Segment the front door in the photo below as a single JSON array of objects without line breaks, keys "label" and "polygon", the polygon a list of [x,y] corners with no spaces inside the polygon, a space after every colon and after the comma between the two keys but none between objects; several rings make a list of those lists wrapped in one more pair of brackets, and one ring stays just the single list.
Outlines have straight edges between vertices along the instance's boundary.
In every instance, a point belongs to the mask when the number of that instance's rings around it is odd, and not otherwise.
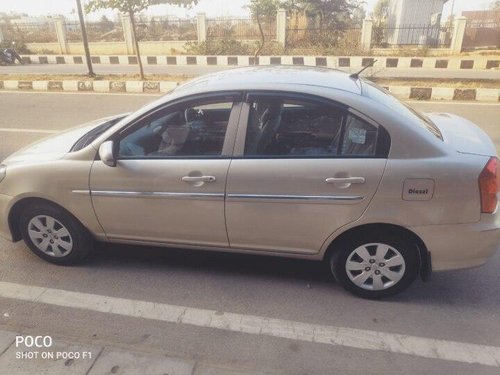
[{"label": "front door", "polygon": [[226,180],[234,139],[230,134],[235,134],[230,129],[235,128],[241,107],[235,96],[229,94],[215,97],[194,99],[161,108],[139,120],[124,130],[114,139],[117,150],[117,167],[110,167],[98,160],[93,163],[90,179],[91,195],[96,214],[108,238],[112,240],[127,240],[173,244],[202,244],[208,246],[228,246],[224,212],[224,201]]},{"label": "front door", "polygon": [[326,239],[339,228],[359,218],[367,207],[377,188],[385,168],[387,153],[387,142],[382,142],[387,134],[379,127],[351,113],[347,107],[302,95],[260,93],[250,95],[240,117],[249,119],[239,128],[234,158],[231,164],[228,177],[226,203],[226,216],[230,247],[255,250],[310,254],[318,253]]}]

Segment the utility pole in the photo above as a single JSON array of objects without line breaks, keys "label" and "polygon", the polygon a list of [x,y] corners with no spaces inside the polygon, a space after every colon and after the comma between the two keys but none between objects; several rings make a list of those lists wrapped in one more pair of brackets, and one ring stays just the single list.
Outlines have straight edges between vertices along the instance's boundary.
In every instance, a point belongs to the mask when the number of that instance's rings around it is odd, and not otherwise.
[{"label": "utility pole", "polygon": [[89,77],[95,77],[96,75],[93,71],[88,42],[87,34],[85,24],[82,7],[81,2],[81,0],[76,0],[77,4],[77,8],[78,12],[82,35],[82,38],[85,52],[87,65],[88,69],[88,73]]}]

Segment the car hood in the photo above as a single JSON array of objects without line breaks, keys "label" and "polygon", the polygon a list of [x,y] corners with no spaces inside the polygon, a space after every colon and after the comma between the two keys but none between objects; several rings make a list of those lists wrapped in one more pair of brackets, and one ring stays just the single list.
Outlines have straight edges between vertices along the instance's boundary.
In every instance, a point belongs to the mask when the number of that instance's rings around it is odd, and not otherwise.
[{"label": "car hood", "polygon": [[106,122],[124,115],[119,115],[103,118],[71,128],[62,132],[51,135],[25,147],[12,154],[5,159],[2,164],[7,165],[21,162],[34,161],[44,161],[60,159],[69,152],[75,143],[83,136],[93,129]]},{"label": "car hood", "polygon": [[442,133],[444,142],[448,143],[452,147],[458,152],[462,153],[489,156],[496,156],[497,152],[494,143],[486,133],[476,125],[470,121],[462,117],[453,114],[445,113],[425,113],[438,128]]}]

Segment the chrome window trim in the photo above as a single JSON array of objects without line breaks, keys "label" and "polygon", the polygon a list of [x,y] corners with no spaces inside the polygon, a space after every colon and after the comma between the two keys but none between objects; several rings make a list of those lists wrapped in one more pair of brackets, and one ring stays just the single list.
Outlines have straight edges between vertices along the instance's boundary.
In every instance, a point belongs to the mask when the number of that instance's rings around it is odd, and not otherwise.
[{"label": "chrome window trim", "polygon": [[171,192],[145,192],[127,191],[123,191],[91,190],[91,196],[112,197],[139,198],[174,198],[199,199],[219,199],[223,200],[225,196],[224,193],[203,193]]}]

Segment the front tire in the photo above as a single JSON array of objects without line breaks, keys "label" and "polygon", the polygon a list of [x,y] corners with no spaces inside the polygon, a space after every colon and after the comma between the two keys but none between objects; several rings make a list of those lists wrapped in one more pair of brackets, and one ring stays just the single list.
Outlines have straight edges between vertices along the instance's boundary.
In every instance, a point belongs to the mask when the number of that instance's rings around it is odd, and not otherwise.
[{"label": "front tire", "polygon": [[89,232],[71,215],[62,209],[52,205],[42,203],[25,208],[20,217],[19,223],[22,236],[27,246],[39,257],[49,262],[60,265],[73,265],[81,263],[87,258],[93,247],[93,240]]},{"label": "front tire", "polygon": [[413,243],[393,234],[368,234],[364,236],[352,236],[340,242],[334,251],[330,259],[330,268],[337,281],[348,291],[363,298],[376,299],[392,296],[406,289],[417,278],[419,267],[419,260],[418,249]]}]

